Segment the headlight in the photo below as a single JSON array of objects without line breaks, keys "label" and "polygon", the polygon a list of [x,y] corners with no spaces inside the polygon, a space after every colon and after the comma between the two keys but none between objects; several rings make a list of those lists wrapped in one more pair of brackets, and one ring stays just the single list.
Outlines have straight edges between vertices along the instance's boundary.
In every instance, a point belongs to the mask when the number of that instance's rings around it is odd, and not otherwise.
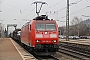
[{"label": "headlight", "polygon": [[42,41],[40,41],[40,40],[36,40],[37,43]]},{"label": "headlight", "polygon": [[58,36],[55,34],[50,34],[50,38],[56,38]]},{"label": "headlight", "polygon": [[36,34],[36,38],[42,38],[42,34]]},{"label": "headlight", "polygon": [[56,40],[52,40],[52,42],[58,42]]}]

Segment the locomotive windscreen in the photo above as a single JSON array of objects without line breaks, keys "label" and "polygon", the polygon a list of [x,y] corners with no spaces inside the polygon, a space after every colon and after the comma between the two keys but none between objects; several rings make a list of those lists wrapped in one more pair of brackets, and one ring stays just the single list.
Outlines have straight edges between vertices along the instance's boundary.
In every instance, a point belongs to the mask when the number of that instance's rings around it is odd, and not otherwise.
[{"label": "locomotive windscreen", "polygon": [[36,26],[36,30],[56,30],[56,24],[45,24],[37,23]]}]

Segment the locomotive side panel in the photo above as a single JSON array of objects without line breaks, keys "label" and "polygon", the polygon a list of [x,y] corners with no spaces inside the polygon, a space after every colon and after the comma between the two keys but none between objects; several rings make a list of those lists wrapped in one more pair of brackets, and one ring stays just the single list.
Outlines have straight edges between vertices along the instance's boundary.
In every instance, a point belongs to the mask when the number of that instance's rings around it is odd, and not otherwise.
[{"label": "locomotive side panel", "polygon": [[28,42],[30,47],[35,47],[35,21],[32,21],[29,25],[29,34],[28,32],[29,36],[28,39],[29,41]]},{"label": "locomotive side panel", "polygon": [[28,45],[28,25],[24,26],[23,26],[21,30],[21,42],[27,45]]},{"label": "locomotive side panel", "polygon": [[34,47],[35,47],[35,25],[33,20],[32,22],[31,22],[26,25],[22,27],[21,32],[21,42],[27,45],[27,46]]}]

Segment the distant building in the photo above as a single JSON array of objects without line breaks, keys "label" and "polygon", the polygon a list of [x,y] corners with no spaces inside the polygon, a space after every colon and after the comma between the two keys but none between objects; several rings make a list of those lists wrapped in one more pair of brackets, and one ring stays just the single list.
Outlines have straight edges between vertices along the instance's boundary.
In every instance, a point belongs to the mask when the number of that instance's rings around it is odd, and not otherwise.
[{"label": "distant building", "polygon": [[2,23],[0,23],[0,39],[4,34],[4,28]]},{"label": "distant building", "polygon": [[0,36],[1,38],[1,34],[2,26],[0,22],[0,24]]}]

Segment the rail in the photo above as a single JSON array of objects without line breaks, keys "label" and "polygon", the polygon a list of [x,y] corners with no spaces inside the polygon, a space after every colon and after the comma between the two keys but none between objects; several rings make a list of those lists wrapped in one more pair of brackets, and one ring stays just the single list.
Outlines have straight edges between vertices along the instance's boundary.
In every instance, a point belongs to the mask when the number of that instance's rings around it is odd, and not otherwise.
[{"label": "rail", "polygon": [[[65,54],[73,57],[81,60],[89,60],[90,58],[90,47],[89,49],[90,45],[89,47],[88,46],[86,46],[82,45],[84,46],[80,45],[71,43],[66,43],[62,42],[64,43],[61,42],[59,46],[59,51],[57,52],[64,53]],[[87,47],[89,48],[85,49],[85,47]]]}]

